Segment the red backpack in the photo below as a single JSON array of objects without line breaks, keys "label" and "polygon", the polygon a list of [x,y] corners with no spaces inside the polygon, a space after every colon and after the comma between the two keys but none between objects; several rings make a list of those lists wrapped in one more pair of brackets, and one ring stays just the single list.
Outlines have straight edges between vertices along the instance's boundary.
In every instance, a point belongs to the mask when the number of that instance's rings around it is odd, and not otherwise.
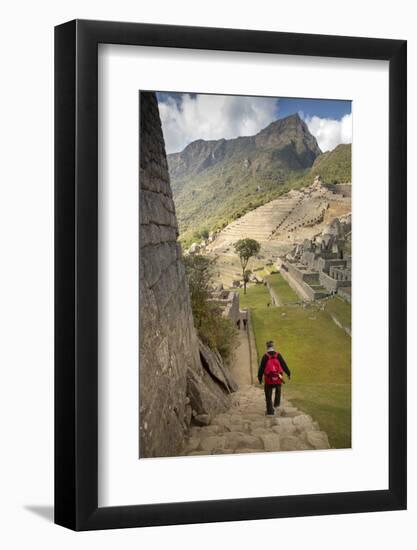
[{"label": "red backpack", "polygon": [[274,385],[278,384],[282,384],[282,373],[284,372],[280,364],[278,357],[278,353],[274,352],[274,355],[266,354],[268,358],[264,371],[264,376],[265,384]]}]

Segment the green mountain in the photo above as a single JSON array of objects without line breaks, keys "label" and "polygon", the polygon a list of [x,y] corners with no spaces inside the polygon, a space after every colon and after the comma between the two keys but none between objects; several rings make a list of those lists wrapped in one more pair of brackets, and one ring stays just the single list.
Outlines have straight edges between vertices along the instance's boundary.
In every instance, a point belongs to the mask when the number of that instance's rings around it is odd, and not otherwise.
[{"label": "green mountain", "polygon": [[333,162],[328,153],[322,154],[316,140],[297,113],[273,122],[254,136],[209,141],[199,140],[192,142],[181,152],[168,155],[167,158],[181,236],[181,240],[186,243],[197,239],[199,233],[223,227],[238,217],[284,193],[295,186],[302,186],[303,177],[307,177],[311,169],[320,158],[330,166]]},{"label": "green mountain", "polygon": [[292,183],[297,187],[300,185],[310,185],[316,176],[320,175],[322,179],[325,183],[341,184],[342,183],[351,183],[352,179],[351,168],[351,144],[340,144],[333,150],[319,155],[315,160],[310,170],[303,176],[297,179]]},{"label": "green mountain", "polygon": [[311,170],[315,175],[320,174],[326,183],[349,183],[352,181],[351,168],[351,144],[340,144],[333,150],[325,153],[316,158]]}]

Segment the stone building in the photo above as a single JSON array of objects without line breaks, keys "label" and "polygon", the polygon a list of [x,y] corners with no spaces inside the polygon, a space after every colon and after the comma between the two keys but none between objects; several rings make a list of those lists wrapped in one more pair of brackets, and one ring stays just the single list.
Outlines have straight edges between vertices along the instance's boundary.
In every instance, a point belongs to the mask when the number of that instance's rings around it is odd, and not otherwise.
[{"label": "stone building", "polygon": [[280,259],[279,264],[280,271],[283,276],[303,300],[314,300],[323,298],[331,294],[339,293],[345,299],[350,301],[351,289],[351,257],[348,252],[351,235],[351,215],[340,218],[335,218],[321,233],[312,239],[305,239],[302,244],[297,244],[291,253]]},{"label": "stone building", "polygon": [[191,422],[206,422],[210,416],[226,410],[229,405],[229,393],[236,388],[220,358],[200,344],[195,331],[180,244],[177,241],[178,229],[169,177],[163,136],[156,97],[154,93],[142,92],[140,96],[140,303],[139,428],[139,457],[170,456],[177,454],[182,444],[184,434]]},{"label": "stone building", "polygon": [[239,296],[237,292],[221,288],[221,289],[211,292],[211,300],[217,304],[221,308],[223,316],[229,319],[235,324],[240,317]]}]

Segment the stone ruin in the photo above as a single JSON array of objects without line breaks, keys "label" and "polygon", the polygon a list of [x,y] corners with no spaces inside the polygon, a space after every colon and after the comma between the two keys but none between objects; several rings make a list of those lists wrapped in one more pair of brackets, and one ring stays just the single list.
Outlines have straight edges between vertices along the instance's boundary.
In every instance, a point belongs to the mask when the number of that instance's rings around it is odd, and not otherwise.
[{"label": "stone ruin", "polygon": [[255,239],[264,245],[273,247],[275,243],[287,241],[292,244],[300,229],[313,227],[324,222],[326,214],[330,206],[341,203],[350,210],[350,199],[346,193],[341,193],[338,186],[330,186],[323,183],[320,176],[317,176],[311,185],[298,189],[293,189],[281,196],[247,213],[233,222],[217,233],[212,241],[204,243],[203,247],[210,251],[225,252],[226,247],[240,239],[249,236]]},{"label": "stone ruin", "polygon": [[311,239],[307,239],[295,246],[291,253],[280,259],[280,272],[302,299],[309,300],[319,299],[337,293],[350,302],[351,288],[351,255],[349,254],[351,237],[351,214],[343,217],[333,219],[331,223],[324,228],[322,232]]},{"label": "stone ruin", "polygon": [[192,254],[198,254],[205,253],[206,249],[210,244],[214,242],[220,230],[210,231],[207,239],[204,239],[200,242],[194,242],[190,245],[188,249],[186,249],[184,253],[185,255]]},{"label": "stone ruin", "polygon": [[230,290],[223,289],[223,285],[220,285],[221,288],[216,289],[211,292],[210,299],[213,302],[221,308],[223,316],[229,319],[235,324],[239,318],[239,313],[240,309],[239,304],[239,295],[237,292]]},{"label": "stone ruin", "polygon": [[140,274],[139,393],[139,457],[175,456],[181,448],[184,435],[191,424],[208,424],[211,417],[228,409],[230,402],[230,393],[238,388],[219,356],[198,340],[194,325],[180,243],[177,242],[178,229],[169,177],[163,136],[155,93],[141,92],[140,97]]}]

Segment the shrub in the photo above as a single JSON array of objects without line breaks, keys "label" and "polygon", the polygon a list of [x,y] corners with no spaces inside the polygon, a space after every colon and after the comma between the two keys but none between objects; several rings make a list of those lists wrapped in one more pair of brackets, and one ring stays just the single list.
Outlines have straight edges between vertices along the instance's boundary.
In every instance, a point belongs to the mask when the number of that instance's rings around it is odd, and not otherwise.
[{"label": "shrub", "polygon": [[185,268],[189,286],[191,305],[196,329],[201,340],[213,350],[217,350],[227,363],[230,359],[236,342],[237,332],[233,322],[227,318],[223,317],[221,308],[214,302],[210,300],[210,288],[215,260],[197,254],[189,255],[184,258]]}]

